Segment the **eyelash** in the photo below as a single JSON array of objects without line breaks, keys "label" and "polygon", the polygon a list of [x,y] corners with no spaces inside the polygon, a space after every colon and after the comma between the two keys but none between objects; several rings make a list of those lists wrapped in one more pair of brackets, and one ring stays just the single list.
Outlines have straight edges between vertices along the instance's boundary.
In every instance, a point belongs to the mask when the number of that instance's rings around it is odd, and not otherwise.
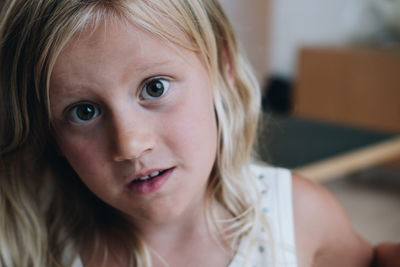
[{"label": "eyelash", "polygon": [[[83,102],[74,105],[67,112],[68,116],[68,120],[76,124],[82,124],[87,123],[94,119],[100,115],[101,115],[101,110],[95,105],[87,102]],[[170,82],[168,79],[161,77],[156,77],[147,80],[141,89],[139,96],[140,100],[150,100],[159,98],[164,96],[168,91],[170,87]],[[152,96],[146,91],[153,82],[161,82],[157,84],[152,84],[157,87],[152,89],[158,90],[162,87],[162,92],[155,91],[151,93],[157,94]],[[89,116],[85,120],[84,116]],[[79,108],[85,108],[80,110]],[[86,111],[86,114],[82,113]]]},{"label": "eyelash", "polygon": [[[149,100],[159,98],[165,95],[168,91],[170,86],[170,82],[168,79],[161,77],[156,77],[150,79],[145,82],[141,90],[139,95],[140,99],[145,100]],[[147,94],[146,92],[147,86],[148,86],[153,82],[158,82],[156,81],[161,82],[164,91],[159,95],[157,96],[150,96],[147,91]],[[142,95],[145,93],[146,93],[148,98],[147,99]],[[168,86],[167,87],[167,88],[164,87]]]},{"label": "eyelash", "polygon": [[[101,114],[101,111],[97,106],[90,103],[82,102],[84,103],[79,103],[75,105],[68,110],[68,120],[72,122],[77,124],[81,124],[86,123],[92,120]],[[80,111],[89,113],[93,113],[92,114],[89,119],[84,119],[78,117],[81,115],[86,115],[77,113]],[[79,108],[86,108],[86,110],[79,110]]]}]

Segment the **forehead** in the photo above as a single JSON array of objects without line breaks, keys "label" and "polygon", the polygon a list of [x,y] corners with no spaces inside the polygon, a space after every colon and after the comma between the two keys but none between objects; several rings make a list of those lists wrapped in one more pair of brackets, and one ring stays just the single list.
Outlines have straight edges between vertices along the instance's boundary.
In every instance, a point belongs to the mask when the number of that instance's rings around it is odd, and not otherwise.
[{"label": "forehead", "polygon": [[[63,59],[67,59],[77,53],[82,52],[88,56],[95,54],[99,55],[99,53],[105,55],[106,51],[110,51],[110,46],[122,52],[121,46],[127,43],[131,46],[132,50],[140,51],[149,45],[149,40],[154,45],[158,44],[171,50],[175,50],[176,54],[181,54],[182,49],[190,50],[195,52],[199,52],[191,37],[187,36],[180,28],[169,20],[165,19],[160,19],[160,27],[153,26],[149,27],[145,27],[132,19],[110,17],[103,20],[98,23],[87,23],[81,30],[76,33],[61,51],[57,58],[56,63]],[[152,55],[157,53],[147,54],[150,58]]]},{"label": "forehead", "polygon": [[136,17],[136,14],[131,14],[129,13],[120,15],[106,14],[100,18],[96,15],[94,15],[87,20],[73,36],[71,40],[67,44],[67,48],[71,46],[71,44],[85,42],[93,45],[108,39],[110,36],[115,37],[117,32],[120,34],[135,34],[135,32],[145,32],[149,35],[155,35],[152,37],[162,39],[167,43],[177,45],[194,51],[198,51],[198,47],[195,43],[192,34],[195,34],[188,29],[184,30],[182,25],[178,25],[179,22],[167,17],[161,17],[155,13],[152,19],[153,23],[144,20],[140,17]]},{"label": "forehead", "polygon": [[[102,50],[101,52],[105,52],[110,46],[122,45],[128,42],[132,49],[137,49],[141,47],[141,42],[146,42],[150,40],[154,42],[163,42],[167,43],[167,40],[158,35],[136,24],[123,19],[114,20],[109,19],[101,22],[94,26],[90,24],[75,34],[61,52],[60,57],[66,54],[70,54],[72,51],[77,52],[86,49],[85,51],[88,55],[93,54]],[[180,35],[180,38],[185,39],[184,35],[178,32],[174,32],[175,35]]]},{"label": "forehead", "polygon": [[[164,65],[169,66],[189,66],[195,61],[201,60],[198,54],[193,52],[167,40],[136,25],[125,21],[118,22],[104,22],[94,29],[87,29],[82,31],[74,37],[61,52],[56,61],[50,79],[50,96],[55,89],[57,92],[66,91],[83,86],[92,87],[92,85],[97,86],[106,80],[108,75],[114,77],[118,77],[119,81],[126,81],[131,78],[132,73],[141,74],[156,67]],[[186,40],[184,35],[171,29],[176,35],[178,39]],[[97,75],[100,70],[104,74],[104,78]]]}]

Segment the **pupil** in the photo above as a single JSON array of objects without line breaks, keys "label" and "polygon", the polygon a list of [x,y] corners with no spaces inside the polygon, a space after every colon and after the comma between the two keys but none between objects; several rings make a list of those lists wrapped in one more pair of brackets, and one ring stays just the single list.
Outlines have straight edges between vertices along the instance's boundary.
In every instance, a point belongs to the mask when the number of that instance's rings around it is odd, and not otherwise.
[{"label": "pupil", "polygon": [[164,88],[163,83],[158,80],[154,80],[156,81],[151,81],[149,85],[148,86],[148,94],[153,97],[158,97],[162,95],[164,91]]},{"label": "pupil", "polygon": [[95,110],[93,106],[85,104],[79,107],[78,107],[77,111],[77,115],[79,119],[84,120],[88,120],[92,119],[95,113]]}]

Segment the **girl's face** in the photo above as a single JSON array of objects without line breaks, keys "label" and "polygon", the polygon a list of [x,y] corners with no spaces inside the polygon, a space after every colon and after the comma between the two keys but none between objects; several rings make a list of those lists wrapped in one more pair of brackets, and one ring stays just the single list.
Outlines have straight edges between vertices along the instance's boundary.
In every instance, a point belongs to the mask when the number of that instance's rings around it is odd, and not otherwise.
[{"label": "girl's face", "polygon": [[212,87],[209,76],[205,67],[197,54],[181,47],[172,45],[150,33],[127,23],[107,23],[88,36],[82,33],[65,48],[57,60],[51,78],[50,99],[55,137],[60,151],[90,190],[105,202],[126,214],[135,222],[142,221],[162,222],[173,219],[187,211],[196,212],[201,208],[208,179],[216,156],[217,138],[216,120],[213,106]]}]

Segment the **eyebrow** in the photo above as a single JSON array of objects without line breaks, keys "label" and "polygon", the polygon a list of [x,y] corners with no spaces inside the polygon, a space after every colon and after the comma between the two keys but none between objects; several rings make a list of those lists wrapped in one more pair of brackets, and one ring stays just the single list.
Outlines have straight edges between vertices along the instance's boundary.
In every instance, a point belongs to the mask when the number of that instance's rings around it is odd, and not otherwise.
[{"label": "eyebrow", "polygon": [[176,65],[176,62],[175,62],[169,58],[167,58],[160,61],[154,60],[155,61],[146,62],[146,64],[141,64],[144,66],[137,66],[135,67],[137,71],[141,72],[145,72],[149,70],[150,69],[152,69],[156,66],[154,65],[161,66],[167,65],[171,64]]}]

